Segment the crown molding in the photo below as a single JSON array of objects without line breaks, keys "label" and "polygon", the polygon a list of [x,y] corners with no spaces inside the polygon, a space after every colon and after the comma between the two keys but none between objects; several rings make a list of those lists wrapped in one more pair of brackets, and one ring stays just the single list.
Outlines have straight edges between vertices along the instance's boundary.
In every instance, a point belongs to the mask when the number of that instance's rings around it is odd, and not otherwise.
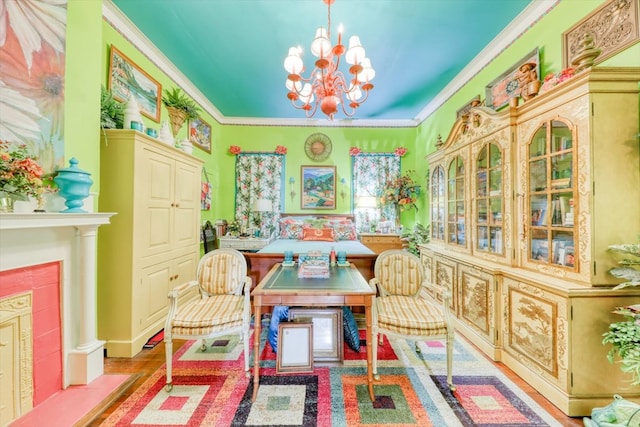
[{"label": "crown molding", "polygon": [[562,0],[535,0],[529,5],[506,27],[459,73],[450,82],[416,117],[417,122],[421,123],[425,120],[439,108],[459,90],[506,49],[540,19],[558,4]]}]

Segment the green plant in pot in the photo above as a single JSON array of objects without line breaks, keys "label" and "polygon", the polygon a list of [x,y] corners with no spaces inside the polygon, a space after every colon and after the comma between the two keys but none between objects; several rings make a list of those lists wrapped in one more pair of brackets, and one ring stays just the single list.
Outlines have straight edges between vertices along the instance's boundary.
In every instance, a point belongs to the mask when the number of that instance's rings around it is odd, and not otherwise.
[{"label": "green plant in pot", "polygon": [[419,257],[419,245],[424,243],[428,243],[430,238],[429,230],[429,226],[424,226],[420,223],[416,223],[412,231],[402,234],[401,239],[404,243],[403,244],[404,248],[411,253]]},{"label": "green plant in pot", "polygon": [[168,109],[174,139],[186,120],[192,120],[197,118],[200,109],[196,103],[184,93],[181,89],[176,87],[171,90],[165,89],[162,98],[162,102]]},{"label": "green plant in pot", "polygon": [[112,92],[101,85],[101,119],[100,124],[102,129],[112,129],[123,128],[124,114],[124,105],[113,98]]},{"label": "green plant in pot", "polygon": [[[631,306],[619,307],[613,312],[626,317],[625,321],[611,323],[607,332],[603,334],[603,344],[611,344],[613,348],[608,351],[607,358],[613,364],[617,355],[621,360],[621,370],[631,374],[633,386],[640,385],[640,303]],[[612,268],[609,273],[618,278],[627,280],[613,288],[616,289],[640,286],[640,271],[638,267],[640,263],[640,244],[610,245],[608,250],[622,257],[618,262],[621,267]]]}]

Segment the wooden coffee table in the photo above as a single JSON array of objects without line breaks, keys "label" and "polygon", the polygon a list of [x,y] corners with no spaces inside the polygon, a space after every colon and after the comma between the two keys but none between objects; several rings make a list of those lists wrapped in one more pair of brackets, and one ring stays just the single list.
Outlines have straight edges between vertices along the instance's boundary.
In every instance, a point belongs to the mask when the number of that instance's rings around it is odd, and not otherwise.
[{"label": "wooden coffee table", "polygon": [[261,319],[262,307],[282,305],[287,306],[320,307],[335,306],[361,306],[365,308],[367,351],[367,366],[368,388],[371,401],[375,400],[373,389],[372,354],[369,350],[372,337],[372,302],[376,292],[368,284],[356,267],[352,264],[346,267],[331,267],[330,279],[323,279],[297,278],[298,271],[296,267],[284,267],[279,263],[272,267],[266,276],[251,293],[254,305],[254,386],[252,400],[256,399],[259,386],[260,352]]}]

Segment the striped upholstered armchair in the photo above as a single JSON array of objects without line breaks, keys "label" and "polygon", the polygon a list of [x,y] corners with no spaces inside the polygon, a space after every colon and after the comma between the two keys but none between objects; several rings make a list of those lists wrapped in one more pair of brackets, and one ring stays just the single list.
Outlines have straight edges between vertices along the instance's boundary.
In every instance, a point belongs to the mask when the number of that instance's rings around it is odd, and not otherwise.
[{"label": "striped upholstered armchair", "polygon": [[[247,265],[244,256],[236,250],[225,248],[208,252],[199,261],[196,280],[182,284],[169,292],[169,311],[165,326],[166,380],[166,391],[172,391],[172,372],[173,338],[192,340],[202,339],[201,351],[206,350],[206,339],[232,334],[240,334],[244,345],[245,374],[249,376],[249,335],[251,311],[250,303],[251,279],[247,275]],[[181,305],[179,299],[192,290],[198,288],[199,296]]]},{"label": "striped upholstered armchair", "polygon": [[450,295],[442,290],[443,301],[439,302],[430,297],[426,288],[430,286],[439,291],[436,286],[425,281],[422,265],[418,257],[404,250],[386,250],[377,257],[374,268],[374,278],[370,279],[370,286],[378,291],[372,307],[373,323],[371,350],[373,355],[373,373],[378,379],[377,364],[377,346],[382,344],[382,335],[394,336],[414,341],[416,352],[420,352],[417,340],[446,339],[447,381],[451,390],[455,390],[452,380],[452,361],[454,337],[454,328],[449,309]]}]

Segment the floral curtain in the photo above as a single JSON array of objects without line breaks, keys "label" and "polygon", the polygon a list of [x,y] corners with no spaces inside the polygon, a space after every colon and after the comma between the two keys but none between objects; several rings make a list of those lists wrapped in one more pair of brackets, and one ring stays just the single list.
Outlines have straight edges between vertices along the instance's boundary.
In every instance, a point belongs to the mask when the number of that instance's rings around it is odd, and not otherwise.
[{"label": "floral curtain", "polygon": [[[283,205],[284,183],[282,178],[284,174],[285,155],[276,153],[237,153],[236,158],[236,186],[235,209],[235,220],[239,223],[241,230],[247,231],[261,227],[270,234],[274,231]],[[271,202],[272,210],[268,212],[255,212],[253,208],[255,203],[259,199],[266,199]]]},{"label": "floral curtain", "polygon": [[[352,156],[352,175],[353,191],[355,206],[354,211],[358,231],[371,231],[364,228],[374,226],[381,220],[387,220],[395,223],[397,213],[395,208],[391,206],[381,206],[380,199],[384,191],[386,183],[394,180],[400,176],[401,165],[400,156],[394,153],[358,153]],[[361,196],[373,196],[377,199],[376,207],[359,207],[359,200]]]}]

